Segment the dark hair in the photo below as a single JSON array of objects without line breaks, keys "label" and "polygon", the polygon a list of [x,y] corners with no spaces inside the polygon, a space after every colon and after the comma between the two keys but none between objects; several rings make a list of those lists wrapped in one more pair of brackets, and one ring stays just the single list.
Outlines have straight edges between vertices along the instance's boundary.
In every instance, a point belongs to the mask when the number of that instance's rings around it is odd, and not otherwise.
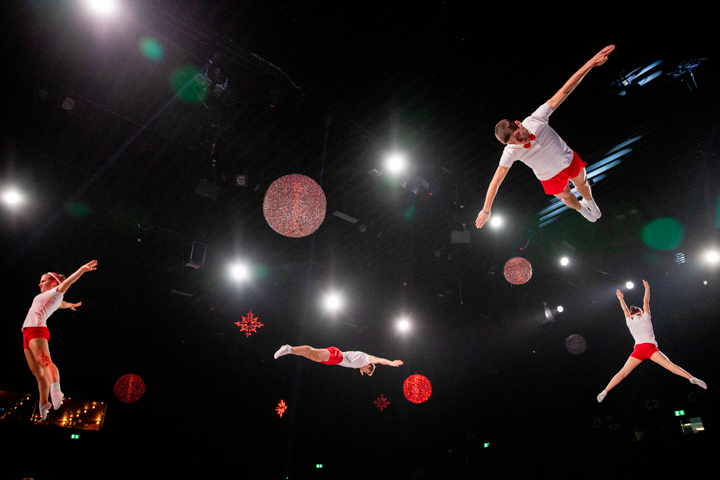
[{"label": "dark hair", "polygon": [[510,138],[513,132],[518,129],[518,126],[512,121],[508,119],[502,119],[495,127],[495,136],[501,143],[506,144]]},{"label": "dark hair", "polygon": [[638,307],[633,305],[634,306],[630,306],[629,309],[631,316],[641,311],[642,310]]}]

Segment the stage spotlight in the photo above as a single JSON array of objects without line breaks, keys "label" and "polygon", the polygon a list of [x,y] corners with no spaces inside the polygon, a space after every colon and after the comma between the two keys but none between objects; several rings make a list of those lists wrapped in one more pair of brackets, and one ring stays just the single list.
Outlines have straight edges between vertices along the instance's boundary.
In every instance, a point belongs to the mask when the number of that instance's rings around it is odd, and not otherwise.
[{"label": "stage spotlight", "polygon": [[499,228],[502,224],[503,222],[502,217],[493,217],[490,222],[491,227],[495,228]]},{"label": "stage spotlight", "polygon": [[565,309],[561,306],[557,306],[557,311],[559,312],[563,312],[564,310]]},{"label": "stage spotlight", "polygon": [[634,286],[633,282],[629,281],[626,284],[626,288],[629,289],[633,289],[634,287]]},{"label": "stage spotlight", "polygon": [[324,302],[326,309],[331,312],[334,312],[340,309],[343,303],[341,296],[335,293],[331,293],[326,295]]},{"label": "stage spotlight", "polygon": [[238,280],[245,280],[249,279],[250,275],[250,270],[247,265],[238,263],[231,266],[230,269],[230,274],[233,279]]},{"label": "stage spotlight", "polygon": [[718,263],[719,260],[720,262],[720,254],[716,251],[710,251],[705,254],[705,260],[710,263]]},{"label": "stage spotlight", "polygon": [[405,159],[403,155],[397,154],[393,154],[387,159],[386,163],[386,167],[390,173],[397,173],[405,169]]},{"label": "stage spotlight", "polygon": [[563,266],[567,266],[569,263],[569,259],[566,257],[562,257],[561,261],[560,259],[560,264]]},{"label": "stage spotlight", "polygon": [[89,9],[97,15],[106,17],[111,15],[115,13],[118,9],[118,4],[116,0],[86,0],[86,3]]},{"label": "stage spotlight", "polygon": [[409,320],[405,318],[401,318],[397,323],[397,327],[399,331],[404,332],[408,331],[409,330],[411,325]]},{"label": "stage spotlight", "polygon": [[15,190],[7,190],[3,195],[3,199],[9,206],[13,207],[18,205],[23,202],[23,197],[20,193]]}]

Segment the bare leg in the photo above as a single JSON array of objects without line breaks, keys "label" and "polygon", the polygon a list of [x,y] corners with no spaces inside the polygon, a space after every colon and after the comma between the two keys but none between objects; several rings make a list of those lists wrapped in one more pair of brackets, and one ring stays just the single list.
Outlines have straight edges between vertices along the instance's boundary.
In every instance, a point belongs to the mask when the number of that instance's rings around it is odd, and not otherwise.
[{"label": "bare leg", "polygon": [[31,350],[24,349],[25,356],[32,373],[37,379],[40,398],[39,399],[39,404],[48,403],[48,399],[50,386],[50,383],[47,377],[45,369],[37,362]]},{"label": "bare leg", "polygon": [[585,168],[583,168],[579,174],[574,178],[569,179],[573,184],[578,192],[582,195],[583,199],[588,201],[592,201],[593,199],[590,186],[587,178]]},{"label": "bare leg", "polygon": [[628,359],[626,363],[618,373],[612,378],[610,382],[607,386],[604,391],[608,392],[618,384],[635,368],[641,363],[641,360],[631,356]]},{"label": "bare leg", "polygon": [[[63,395],[60,389],[59,380],[59,371],[51,359],[47,340],[43,338],[34,338],[29,341],[29,346],[35,360],[42,368],[45,381],[41,393],[41,401],[45,401],[49,392],[53,405],[56,410],[60,408]],[[45,390],[46,383],[48,390]]]},{"label": "bare leg", "polygon": [[553,195],[563,201],[568,207],[577,210],[581,210],[582,207],[579,200],[575,196],[570,189],[568,185],[563,192]]},{"label": "bare leg", "polygon": [[655,351],[650,359],[656,363],[662,366],[673,373],[689,380],[693,379],[693,376],[683,369],[673,363],[663,354],[659,351]]},{"label": "bare leg", "polygon": [[316,349],[306,345],[304,346],[292,347],[292,355],[302,356],[316,362],[321,362],[330,360],[330,352],[326,349]]}]

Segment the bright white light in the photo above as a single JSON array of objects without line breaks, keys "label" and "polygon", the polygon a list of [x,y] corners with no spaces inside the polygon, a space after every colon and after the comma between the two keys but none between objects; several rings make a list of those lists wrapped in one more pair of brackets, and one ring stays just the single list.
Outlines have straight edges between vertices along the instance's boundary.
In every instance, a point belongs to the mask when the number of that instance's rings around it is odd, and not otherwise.
[{"label": "bright white light", "polygon": [[560,264],[563,266],[567,266],[569,263],[569,259],[567,257],[563,257],[560,261]]},{"label": "bright white light", "polygon": [[410,321],[407,319],[403,318],[398,321],[397,326],[398,329],[403,332],[408,331],[410,328]]},{"label": "bright white light", "polygon": [[14,206],[20,204],[23,200],[23,196],[18,192],[14,190],[10,190],[3,194],[3,199],[8,205]]},{"label": "bright white light", "polygon": [[325,307],[330,311],[337,311],[342,305],[342,299],[338,294],[332,293],[325,296]]},{"label": "bright white light", "polygon": [[709,251],[711,252],[706,253],[705,258],[709,263],[717,263],[720,259],[720,255],[718,252],[714,251]]},{"label": "bright white light", "polygon": [[230,274],[234,279],[239,280],[245,280],[249,279],[250,275],[250,269],[246,265],[242,264],[235,264],[230,267]]},{"label": "bright white light", "polygon": [[634,287],[634,286],[633,282],[629,281],[626,284],[626,288],[629,289],[635,288]]},{"label": "bright white light", "polygon": [[389,172],[395,173],[399,172],[403,170],[405,166],[405,160],[403,156],[398,154],[394,154],[387,159],[386,166]]},{"label": "bright white light", "polygon": [[565,309],[561,306],[558,306],[557,309],[558,312],[563,312],[564,310]]},{"label": "bright white light", "polygon": [[493,228],[497,228],[502,225],[503,222],[501,217],[493,217],[490,222],[490,224]]},{"label": "bright white light", "polygon": [[101,16],[109,16],[115,13],[118,9],[118,4],[116,0],[85,0],[90,10],[97,14]]}]

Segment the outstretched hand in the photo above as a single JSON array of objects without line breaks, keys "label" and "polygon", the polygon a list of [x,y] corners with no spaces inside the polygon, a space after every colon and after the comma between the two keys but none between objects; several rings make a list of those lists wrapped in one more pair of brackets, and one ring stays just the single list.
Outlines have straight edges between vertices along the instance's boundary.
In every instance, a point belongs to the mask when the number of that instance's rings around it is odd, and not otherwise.
[{"label": "outstretched hand", "polygon": [[649,289],[649,283],[647,281],[643,280],[643,284],[645,288],[645,289]]},{"label": "outstretched hand", "polygon": [[68,308],[74,311],[76,311],[76,307],[80,307],[82,304],[82,302],[80,302],[73,304],[69,304]]},{"label": "outstretched hand", "polygon": [[622,292],[618,289],[617,288],[616,293],[617,297],[622,300],[623,296]]},{"label": "outstretched hand", "polygon": [[391,366],[397,367],[404,364],[403,361],[399,360],[395,360],[391,362]]},{"label": "outstretched hand", "polygon": [[93,260],[93,261],[87,263],[80,268],[83,272],[83,273],[96,270],[97,266],[97,260]]},{"label": "outstretched hand", "polygon": [[614,51],[616,45],[609,45],[603,49],[592,58],[589,62],[593,67],[599,66],[604,64],[608,59],[609,55]]},{"label": "outstretched hand", "polygon": [[490,214],[483,211],[481,211],[478,215],[478,216],[475,223],[477,228],[482,228],[483,225],[489,220],[490,216]]}]

